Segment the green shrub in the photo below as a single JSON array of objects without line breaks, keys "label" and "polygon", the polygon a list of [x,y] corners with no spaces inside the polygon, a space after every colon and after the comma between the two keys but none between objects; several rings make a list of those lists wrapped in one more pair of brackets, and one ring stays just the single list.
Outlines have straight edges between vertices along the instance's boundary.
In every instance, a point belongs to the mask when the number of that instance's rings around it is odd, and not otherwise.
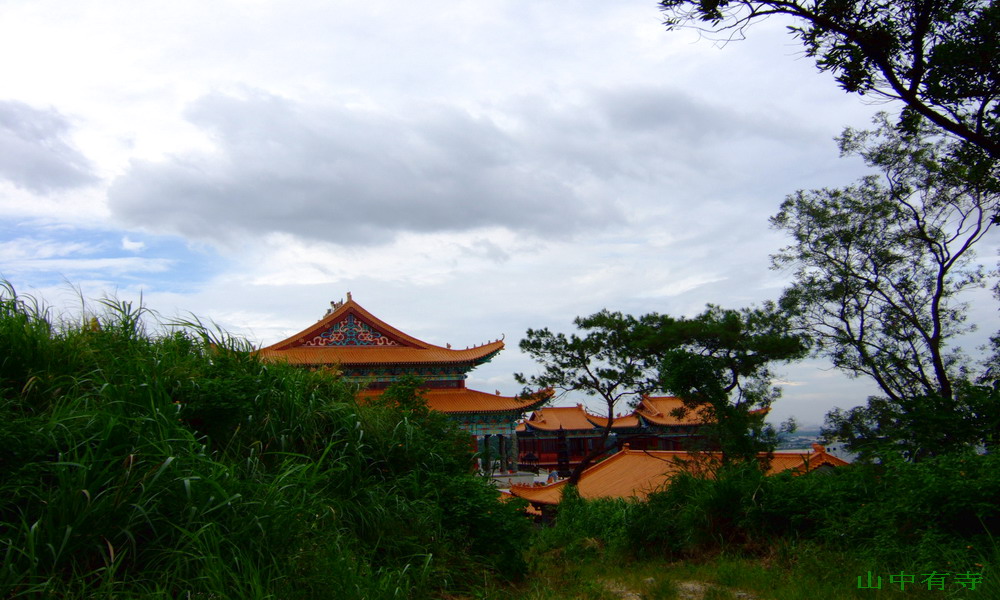
[{"label": "green shrub", "polygon": [[516,577],[523,570],[519,552],[526,525],[514,506],[501,504],[493,487],[472,474],[468,438],[444,417],[423,407],[407,383],[388,395],[407,402],[357,405],[352,388],[331,374],[261,362],[246,343],[191,321],[155,334],[148,332],[153,314],[124,302],[103,301],[100,314],[76,324],[53,325],[46,309],[6,288],[0,289],[0,550],[0,597],[46,594],[56,597],[379,598],[427,597],[451,586],[468,586],[493,572]]},{"label": "green shrub", "polygon": [[614,499],[583,500],[579,495],[576,487],[565,486],[554,524],[536,532],[532,547],[534,554],[541,555],[555,551],[576,558],[590,556],[603,556],[615,558],[625,558],[631,553],[630,542],[627,536],[628,524],[635,518],[639,505],[634,501]]},{"label": "green shrub", "polygon": [[801,477],[778,477],[770,481],[761,514],[763,528],[772,533],[816,539],[834,547],[854,549],[882,562],[895,563],[912,563],[939,569],[940,556],[945,552],[967,554],[971,562],[977,548],[988,547],[1000,528],[1000,456],[964,453],[934,457],[918,463],[894,462],[881,465],[859,465]]},{"label": "green shrub", "polygon": [[634,545],[670,555],[686,555],[736,546],[751,548],[757,539],[759,504],[767,480],[757,465],[736,463],[718,472],[714,478],[706,478],[684,473],[674,478],[664,490],[650,495],[647,502],[639,507],[629,527],[628,536]]},{"label": "green shrub", "polygon": [[752,465],[719,471],[713,479],[684,474],[677,477],[663,491],[650,495],[648,503],[637,505],[626,527],[629,545],[674,557],[727,550],[762,553],[782,539],[813,540],[834,549],[848,550],[862,559],[880,564],[941,570],[941,556],[948,555],[952,564],[970,568],[990,554],[1000,526],[1000,456],[967,453],[940,456],[917,463],[896,462],[879,465],[858,465],[793,477],[789,474],[766,477]]}]

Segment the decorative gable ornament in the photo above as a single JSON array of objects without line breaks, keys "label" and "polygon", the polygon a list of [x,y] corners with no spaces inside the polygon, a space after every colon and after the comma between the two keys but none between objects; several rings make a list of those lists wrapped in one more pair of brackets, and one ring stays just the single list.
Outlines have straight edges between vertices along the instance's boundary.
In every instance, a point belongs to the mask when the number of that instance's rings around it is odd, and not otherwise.
[{"label": "decorative gable ornament", "polygon": [[352,314],[348,314],[341,320],[336,322],[320,334],[305,342],[303,346],[315,347],[320,346],[400,346],[398,342],[384,335]]}]

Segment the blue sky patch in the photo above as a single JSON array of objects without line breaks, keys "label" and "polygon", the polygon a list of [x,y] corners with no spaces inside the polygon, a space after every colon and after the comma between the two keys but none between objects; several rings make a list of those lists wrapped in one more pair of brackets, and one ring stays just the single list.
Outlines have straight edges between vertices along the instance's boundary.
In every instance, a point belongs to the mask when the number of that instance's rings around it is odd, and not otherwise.
[{"label": "blue sky patch", "polygon": [[193,247],[177,236],[160,236],[110,229],[97,229],[63,225],[42,225],[31,223],[0,223],[0,274],[18,287],[27,286],[41,288],[82,281],[113,279],[117,285],[147,289],[169,290],[182,293],[192,291],[224,268],[225,262],[211,247]]}]

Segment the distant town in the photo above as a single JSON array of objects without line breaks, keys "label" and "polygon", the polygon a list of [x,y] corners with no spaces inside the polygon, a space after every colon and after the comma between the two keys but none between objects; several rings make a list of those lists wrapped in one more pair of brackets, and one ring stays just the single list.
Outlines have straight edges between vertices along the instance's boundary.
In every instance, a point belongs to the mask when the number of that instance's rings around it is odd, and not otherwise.
[{"label": "distant town", "polygon": [[776,449],[799,449],[808,448],[814,443],[819,443],[821,435],[819,426],[809,427],[800,428],[792,433],[784,433],[779,436],[779,442]]}]

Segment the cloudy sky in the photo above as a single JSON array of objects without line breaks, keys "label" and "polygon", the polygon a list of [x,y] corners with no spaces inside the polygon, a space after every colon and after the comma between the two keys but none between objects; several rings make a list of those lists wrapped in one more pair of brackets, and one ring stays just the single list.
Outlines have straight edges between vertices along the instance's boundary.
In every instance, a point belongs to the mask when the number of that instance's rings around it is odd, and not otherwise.
[{"label": "cloudy sky", "polygon": [[[507,351],[472,375],[470,386],[512,394],[518,390],[511,373],[533,371],[516,346],[527,327],[570,331],[573,316],[609,310],[694,315],[708,302],[735,308],[778,296],[788,274],[769,270],[769,256],[786,242],[766,224],[785,195],[796,190],[849,184],[865,171],[859,162],[839,158],[833,139],[845,126],[865,127],[879,107],[845,94],[805,56],[777,19],[759,24],[747,40],[719,46],[691,31],[666,32],[653,0],[495,1],[174,0],[168,3],[139,0],[0,0],[0,172],[0,273],[20,291],[37,295],[68,314],[78,309],[77,294],[138,299],[167,318],[192,313],[266,345],[306,327],[346,292],[384,320],[426,341],[463,347],[506,336]],[[784,369],[785,393],[773,415],[816,424],[830,407],[860,404],[870,389],[809,361]]]}]

